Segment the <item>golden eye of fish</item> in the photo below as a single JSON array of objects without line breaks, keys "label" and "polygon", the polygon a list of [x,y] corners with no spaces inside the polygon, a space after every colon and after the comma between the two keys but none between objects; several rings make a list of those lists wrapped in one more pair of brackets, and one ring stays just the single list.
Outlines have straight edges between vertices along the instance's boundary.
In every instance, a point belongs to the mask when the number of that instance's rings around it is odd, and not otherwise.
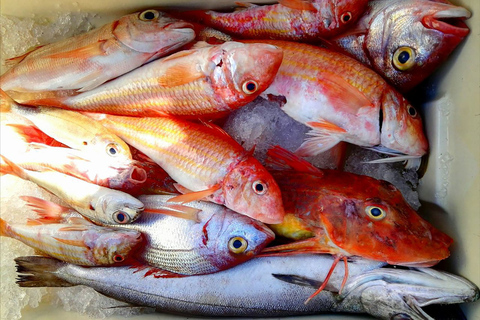
[{"label": "golden eye of fish", "polygon": [[115,262],[120,263],[118,262],[122,262],[124,261],[124,257],[122,255],[118,254],[114,256],[113,259]]},{"label": "golden eye of fish", "polygon": [[267,187],[266,183],[260,180],[256,180],[258,181],[253,182],[252,187],[253,190],[256,194],[261,195],[265,194],[267,191]]},{"label": "golden eye of fish", "polygon": [[125,213],[121,211],[118,211],[113,214],[113,220],[118,223],[122,224],[126,224],[126,223],[130,222],[130,217]]},{"label": "golden eye of fish", "polygon": [[155,10],[148,10],[141,12],[139,15],[139,19],[143,21],[151,21],[157,19],[159,16],[159,12]]},{"label": "golden eye of fish", "polygon": [[246,251],[248,244],[248,243],[245,238],[239,237],[237,236],[230,239],[228,243],[228,247],[231,252],[236,254],[240,254]]},{"label": "golden eye of fish", "polygon": [[409,70],[411,68],[415,65],[415,60],[416,56],[415,52],[412,48],[408,47],[399,47],[395,52],[393,58],[393,63],[396,69],[403,71]]},{"label": "golden eye of fish", "polygon": [[348,12],[343,13],[341,16],[341,21],[342,23],[346,23],[350,21],[352,18],[352,13],[347,11]]},{"label": "golden eye of fish", "polygon": [[365,210],[365,211],[369,217],[375,220],[381,220],[385,218],[386,217],[386,213],[385,210],[377,206],[367,206]]},{"label": "golden eye of fish", "polygon": [[106,150],[107,154],[111,156],[117,156],[118,154],[118,148],[117,144],[113,143],[111,143],[107,145]]},{"label": "golden eye of fish", "polygon": [[242,88],[243,92],[247,94],[251,94],[255,93],[258,89],[258,85],[256,81],[252,80],[250,80],[243,83]]}]

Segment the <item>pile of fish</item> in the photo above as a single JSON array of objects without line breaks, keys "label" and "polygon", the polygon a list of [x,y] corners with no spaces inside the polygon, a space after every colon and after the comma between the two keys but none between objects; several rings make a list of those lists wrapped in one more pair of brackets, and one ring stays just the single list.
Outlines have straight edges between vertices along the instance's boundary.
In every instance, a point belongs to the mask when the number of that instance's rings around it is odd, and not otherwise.
[{"label": "pile of fish", "polygon": [[[463,22],[471,12],[443,1],[413,0],[282,0],[272,5],[240,4],[234,12],[146,10],[134,13],[87,33],[55,43],[45,45],[6,61],[10,68],[0,77],[2,129],[13,143],[1,150],[0,173],[28,180],[55,195],[59,202],[18,194],[37,217],[21,225],[0,218],[0,235],[16,239],[35,249],[40,255],[16,258],[19,287],[59,287],[85,285],[115,299],[168,312],[207,316],[282,316],[332,312],[367,313],[382,319],[432,319],[422,308],[430,304],[452,304],[478,300],[479,289],[466,279],[428,268],[447,258],[452,239],[419,216],[392,183],[341,170],[347,142],[385,155],[380,162],[417,160],[428,155],[428,144],[419,112],[404,98],[403,94],[431,74],[470,31]],[[231,112],[262,98],[277,104],[287,115],[309,128],[308,137],[294,153],[272,145],[262,163],[221,127]],[[338,169],[319,169],[302,158],[333,151]]]}]

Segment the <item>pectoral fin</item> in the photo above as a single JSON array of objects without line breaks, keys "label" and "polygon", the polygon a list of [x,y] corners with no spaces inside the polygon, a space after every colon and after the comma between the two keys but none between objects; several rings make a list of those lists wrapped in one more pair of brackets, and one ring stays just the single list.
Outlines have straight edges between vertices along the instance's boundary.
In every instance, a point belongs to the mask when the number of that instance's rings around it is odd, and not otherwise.
[{"label": "pectoral fin", "polygon": [[[217,184],[213,186],[212,187],[205,190],[193,192],[193,191],[172,198],[167,201],[169,202],[173,202],[184,203],[193,201],[200,200],[214,193],[221,188],[221,184]],[[182,188],[181,185],[180,188]]]},{"label": "pectoral fin", "polygon": [[266,163],[277,168],[285,170],[294,170],[300,172],[316,173],[316,175],[323,174],[321,170],[317,168],[307,161],[298,157],[294,154],[287,150],[277,145],[270,148],[267,152],[267,156]]},{"label": "pectoral fin", "polygon": [[191,220],[198,222],[198,214],[201,210],[180,204],[172,203],[166,203],[160,208],[145,208],[143,212],[163,214],[176,217]]},{"label": "pectoral fin", "polygon": [[317,11],[317,10],[313,5],[312,1],[310,0],[278,0],[279,4],[292,9],[298,10]]},{"label": "pectoral fin", "polygon": [[306,133],[313,137],[307,138],[302,144],[295,152],[296,155],[300,157],[307,157],[314,156],[318,154],[328,150],[343,140],[346,134],[346,130],[338,126],[323,119],[318,119],[314,122],[308,122],[307,125],[314,129]]},{"label": "pectoral fin", "polygon": [[204,73],[194,67],[196,65],[189,62],[179,63],[167,69],[163,74],[158,76],[157,80],[160,85],[164,87],[171,87],[183,85],[205,77]]}]

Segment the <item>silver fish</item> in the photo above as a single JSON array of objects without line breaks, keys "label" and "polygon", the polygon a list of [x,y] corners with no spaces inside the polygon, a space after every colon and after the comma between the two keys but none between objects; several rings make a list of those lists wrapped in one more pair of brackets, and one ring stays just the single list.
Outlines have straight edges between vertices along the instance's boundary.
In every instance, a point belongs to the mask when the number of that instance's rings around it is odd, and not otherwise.
[{"label": "silver fish", "polygon": [[324,254],[300,256],[257,258],[229,270],[208,275],[179,278],[155,278],[144,274],[149,271],[137,272],[127,267],[85,268],[42,257],[22,257],[15,259],[19,276],[17,283],[23,287],[62,286],[87,285],[101,293],[119,300],[135,304],[154,307],[162,311],[205,316],[278,316],[312,314],[326,312],[368,313],[382,319],[433,319],[421,309],[425,306],[438,303],[447,304],[469,302],[479,299],[479,289],[466,279],[448,273],[426,268],[415,268],[411,270],[384,268],[382,263],[366,260],[357,260],[349,263],[349,279],[340,296],[337,292],[343,279],[343,266],[338,266],[329,282],[327,289],[323,291],[308,304],[304,304],[305,299],[315,291],[318,286],[318,281],[310,279],[323,279],[332,264],[333,258]]}]

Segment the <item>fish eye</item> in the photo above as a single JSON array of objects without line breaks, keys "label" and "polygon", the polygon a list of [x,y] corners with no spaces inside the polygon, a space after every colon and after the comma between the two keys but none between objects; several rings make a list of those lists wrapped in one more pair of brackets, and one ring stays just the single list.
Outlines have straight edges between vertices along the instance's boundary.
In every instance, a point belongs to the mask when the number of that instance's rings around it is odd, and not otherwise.
[{"label": "fish eye", "polygon": [[262,180],[258,180],[254,182],[253,181],[252,188],[253,190],[256,194],[261,195],[265,194],[267,190],[266,182],[265,184]]},{"label": "fish eye", "polygon": [[234,237],[229,240],[228,245],[229,250],[233,253],[238,254],[245,252],[247,248],[248,244],[248,243],[244,238],[240,237],[236,236],[238,237]]},{"label": "fish eye", "polygon": [[118,254],[114,256],[113,259],[115,262],[122,262],[124,261],[124,257],[122,255]]},{"label": "fish eye", "polygon": [[119,212],[115,212],[113,216],[114,221],[121,224],[125,224],[129,222],[130,222],[130,217],[125,213],[121,211],[117,211]]},{"label": "fish eye", "polygon": [[148,10],[141,12],[139,15],[139,19],[143,21],[150,21],[158,18],[159,16],[159,12],[155,10]]},{"label": "fish eye", "polygon": [[408,70],[414,66],[415,64],[416,55],[414,50],[410,47],[399,47],[395,52],[393,58],[393,63],[396,69],[401,70],[399,71],[404,71]]},{"label": "fish eye", "polygon": [[385,218],[386,217],[386,213],[385,210],[377,206],[367,206],[365,210],[365,211],[369,217],[375,220],[381,220]]},{"label": "fish eye", "polygon": [[255,93],[258,89],[258,85],[256,81],[252,80],[250,80],[243,83],[242,88],[243,92],[247,94],[251,94]]},{"label": "fish eye", "polygon": [[116,156],[118,153],[118,148],[117,144],[113,143],[109,143],[106,148],[107,154],[111,156]]},{"label": "fish eye", "polygon": [[350,12],[346,12],[341,15],[341,19],[342,23],[346,23],[350,21],[352,17],[352,13]]},{"label": "fish eye", "polygon": [[418,114],[416,110],[413,106],[408,106],[408,111],[409,115],[415,118],[417,115]]}]

